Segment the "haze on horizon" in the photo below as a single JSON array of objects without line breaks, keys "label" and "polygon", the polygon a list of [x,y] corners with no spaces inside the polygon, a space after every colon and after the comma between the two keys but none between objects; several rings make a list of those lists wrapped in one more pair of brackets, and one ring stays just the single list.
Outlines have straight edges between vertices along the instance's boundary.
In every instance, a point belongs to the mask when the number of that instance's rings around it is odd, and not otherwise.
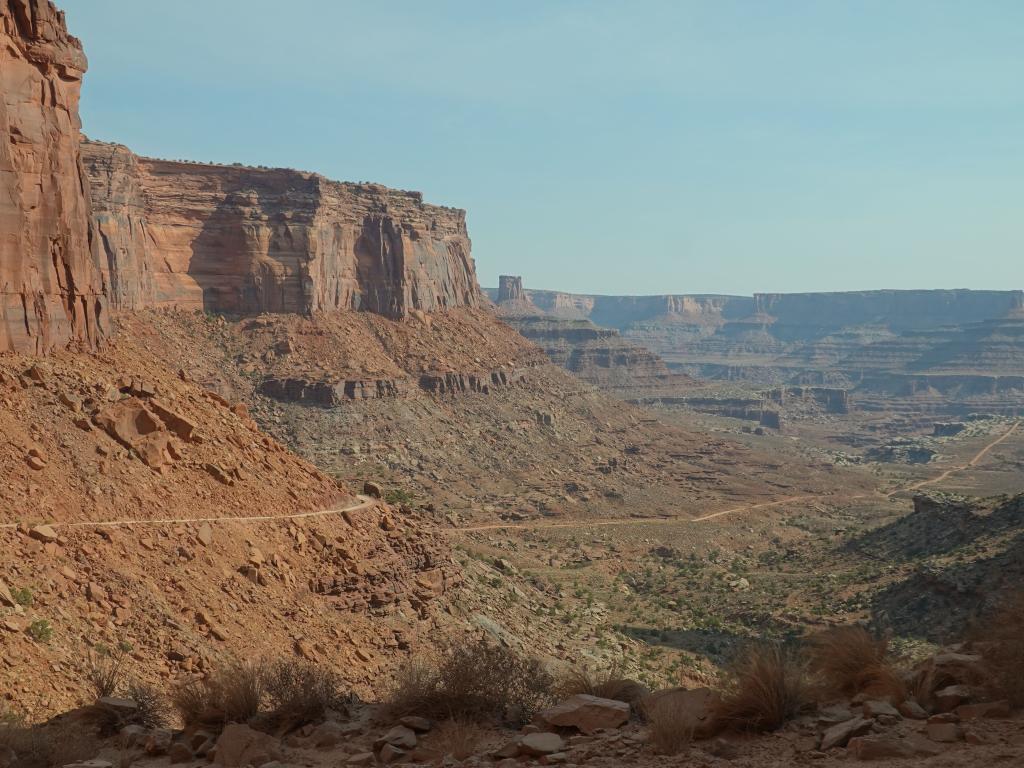
[{"label": "haze on horizon", "polygon": [[95,139],[121,142],[148,156],[301,168],[336,178],[421,190],[429,202],[467,208],[481,284],[495,287],[499,274],[521,274],[526,286],[596,294],[721,293],[926,288],[1024,288],[1024,221],[1019,212],[1024,170],[1024,5],[1006,0],[967,5],[950,0],[840,3],[799,0],[762,4],[737,0],[515,3],[292,0],[286,13],[269,0],[179,0],[173,4],[127,0],[64,0],[70,31],[83,39],[91,62],[82,97],[83,129]]}]

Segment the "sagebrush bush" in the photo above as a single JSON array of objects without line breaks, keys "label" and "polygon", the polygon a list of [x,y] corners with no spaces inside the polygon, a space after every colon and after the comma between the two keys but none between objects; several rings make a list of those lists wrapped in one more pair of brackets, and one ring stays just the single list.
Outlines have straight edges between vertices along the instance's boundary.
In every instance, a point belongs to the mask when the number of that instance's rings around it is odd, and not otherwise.
[{"label": "sagebrush bush", "polygon": [[284,659],[270,662],[230,663],[221,666],[206,678],[189,680],[178,687],[173,696],[173,703],[185,724],[218,727],[231,722],[246,723],[252,721],[253,725],[267,731],[286,733],[305,725],[323,720],[329,711],[347,715],[350,696],[343,681],[335,671],[304,660]]},{"label": "sagebrush bush", "polygon": [[904,700],[907,694],[905,683],[898,671],[888,659],[888,644],[885,640],[874,638],[864,627],[852,625],[826,629],[810,637],[806,642],[806,646],[810,669],[816,676],[825,693],[852,696],[862,693],[879,698],[888,698],[897,703]]},{"label": "sagebrush bush", "polygon": [[810,697],[804,664],[795,656],[778,645],[754,644],[745,648],[726,669],[724,691],[715,715],[721,726],[748,731],[774,731],[793,718],[809,703]]},{"label": "sagebrush bush", "polygon": [[230,722],[245,723],[259,712],[264,698],[264,663],[255,662],[251,663],[232,663],[221,666],[206,678],[189,680],[179,686],[173,693],[172,701],[186,726],[195,725],[220,726]]},{"label": "sagebrush bush", "polygon": [[350,697],[345,684],[333,670],[307,661],[288,659],[267,664],[263,669],[264,680],[263,685],[267,702],[267,719],[273,728],[287,732],[298,727],[321,720],[329,710],[346,715]]},{"label": "sagebrush bush", "polygon": [[134,713],[129,716],[126,724],[134,724],[149,729],[165,727],[170,723],[171,707],[169,701],[161,691],[147,684],[137,681],[133,681],[127,685],[124,691],[125,698],[132,700],[138,705]]},{"label": "sagebrush bush", "polygon": [[504,719],[512,723],[525,723],[538,711],[553,702],[554,679],[537,660],[525,657],[503,647],[481,641],[452,649],[436,663],[413,662],[400,671],[387,704],[387,712],[394,716],[415,714],[439,720],[458,719],[479,722],[494,719]]}]

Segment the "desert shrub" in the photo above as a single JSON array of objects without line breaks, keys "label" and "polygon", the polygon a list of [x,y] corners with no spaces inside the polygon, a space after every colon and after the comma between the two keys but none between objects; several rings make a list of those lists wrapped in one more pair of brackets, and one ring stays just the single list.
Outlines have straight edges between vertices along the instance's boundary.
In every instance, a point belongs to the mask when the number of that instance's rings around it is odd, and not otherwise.
[{"label": "desert shrub", "polygon": [[264,696],[265,675],[263,663],[233,663],[221,666],[206,678],[197,678],[184,682],[173,692],[172,702],[186,726],[193,725],[217,726],[232,722],[245,723],[259,712]]},{"label": "desert shrub", "polygon": [[13,598],[17,604],[23,607],[31,607],[34,601],[34,596],[32,590],[26,587],[27,588],[14,588],[10,590]]},{"label": "desert shrub", "polygon": [[166,727],[170,721],[171,709],[169,702],[161,691],[149,685],[134,680],[124,689],[125,697],[137,703],[137,708],[125,724],[136,724],[148,729]]},{"label": "desert shrub", "polygon": [[432,706],[437,698],[437,690],[439,686],[439,674],[437,665],[422,659],[413,659],[400,667],[387,698],[385,709],[388,717],[400,717],[419,713]]},{"label": "desert shrub", "polygon": [[538,711],[553,702],[554,679],[536,659],[527,658],[503,647],[482,641],[452,649],[435,664],[414,663],[401,670],[389,700],[387,710],[393,716],[416,714],[437,719],[458,719],[477,722],[500,718],[519,724],[526,722]]},{"label": "desert shrub", "polygon": [[127,646],[122,646],[112,649],[102,644],[98,644],[88,651],[88,665],[87,676],[94,689],[97,698],[109,697],[115,695],[124,683],[125,665],[129,650]]},{"label": "desert shrub", "polygon": [[692,712],[678,697],[667,696],[658,699],[645,709],[644,713],[649,726],[650,743],[658,753],[666,755],[679,755],[688,749],[694,738],[694,724]]},{"label": "desert shrub", "polygon": [[390,489],[384,493],[384,500],[389,504],[396,506],[411,504],[414,500],[413,494],[403,489]]},{"label": "desert shrub", "polygon": [[49,621],[42,619],[37,619],[30,624],[27,630],[28,635],[37,642],[44,643],[49,643],[53,635],[53,629]]},{"label": "desert shrub", "polygon": [[635,704],[650,692],[643,684],[625,677],[623,666],[617,662],[604,669],[594,669],[583,666],[573,668],[559,676],[554,689],[555,695],[559,698],[568,698],[575,695],[583,694]]},{"label": "desert shrub", "polygon": [[971,629],[969,637],[984,658],[990,677],[988,684],[995,696],[1009,700],[1014,707],[1024,707],[1024,590],[1005,597],[977,623]]},{"label": "desert shrub", "polygon": [[321,720],[329,710],[343,713],[347,712],[349,695],[342,680],[333,670],[305,661],[287,659],[268,664],[263,671],[263,685],[268,705],[267,722],[271,727],[287,732],[303,725]]},{"label": "desert shrub", "polygon": [[724,690],[715,717],[724,726],[738,730],[757,731],[774,731],[798,714],[810,700],[805,667],[794,655],[777,645],[755,644],[743,649],[726,670]]},{"label": "desert shrub", "polygon": [[826,629],[809,638],[806,645],[810,669],[815,674],[826,693],[852,696],[863,693],[873,696],[901,701],[906,698],[906,687],[898,671],[887,658],[888,644],[885,640],[877,639],[861,626],[852,625]]}]

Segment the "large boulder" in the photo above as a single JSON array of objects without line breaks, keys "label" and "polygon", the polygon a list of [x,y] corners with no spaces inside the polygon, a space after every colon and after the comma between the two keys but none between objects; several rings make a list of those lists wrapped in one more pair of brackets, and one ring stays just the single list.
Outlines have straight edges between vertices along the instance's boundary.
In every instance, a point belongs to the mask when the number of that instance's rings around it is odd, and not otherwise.
[{"label": "large boulder", "polygon": [[553,727],[573,727],[585,734],[591,734],[600,729],[617,729],[629,721],[631,706],[624,702],[601,698],[586,694],[578,694],[565,701],[538,714],[541,724]]},{"label": "large boulder", "polygon": [[246,725],[238,724],[228,724],[216,742],[214,763],[227,768],[239,768],[250,765],[259,766],[281,758],[281,746],[278,740],[267,734],[256,731]]},{"label": "large boulder", "polygon": [[821,751],[826,751],[834,747],[844,747],[853,737],[865,734],[869,731],[874,723],[874,719],[859,717],[855,717],[847,721],[839,723],[826,730],[823,735],[820,746]]},{"label": "large boulder", "polygon": [[562,737],[555,733],[545,732],[526,734],[518,741],[518,752],[522,755],[537,757],[557,753],[565,749],[566,743]]},{"label": "large boulder", "polygon": [[640,705],[641,712],[649,720],[661,717],[670,717],[680,728],[692,733],[695,738],[708,738],[720,730],[716,717],[716,713],[721,703],[721,698],[718,693],[708,688],[687,689],[683,688],[672,688],[654,692],[644,698]]}]

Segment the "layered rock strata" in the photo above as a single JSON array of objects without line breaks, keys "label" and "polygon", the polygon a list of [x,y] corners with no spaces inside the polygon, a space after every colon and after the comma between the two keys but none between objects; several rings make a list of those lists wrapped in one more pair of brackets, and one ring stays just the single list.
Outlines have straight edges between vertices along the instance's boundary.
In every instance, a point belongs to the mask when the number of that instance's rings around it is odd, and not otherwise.
[{"label": "layered rock strata", "polygon": [[63,14],[46,0],[0,0],[0,351],[44,353],[73,341],[93,347],[104,334],[106,303],[101,275],[91,250],[89,201],[79,153],[80,125],[78,111],[81,83],[88,64],[79,41],[68,34]]},{"label": "layered rock strata", "polygon": [[[751,297],[698,295],[628,297],[578,295],[525,288],[515,300],[517,305],[530,307],[533,314],[556,317],[567,323],[592,322],[618,330],[625,341],[650,349],[674,371],[707,380],[742,382],[743,387],[808,388],[855,393],[864,410],[886,410],[895,398],[949,417],[978,410],[1015,416],[1024,406],[1024,297],[1023,291],[921,290],[799,294],[757,294]],[[822,402],[828,412],[843,413],[842,394],[833,403]]]},{"label": "layered rock strata", "polygon": [[587,319],[548,314],[534,303],[523,289],[521,276],[501,276],[499,290],[494,295],[499,316],[526,338],[540,346],[551,360],[589,383],[607,390],[630,394],[653,387],[662,388],[690,382],[688,377],[674,376],[658,356],[642,346],[625,340],[617,330],[600,327]]},{"label": "layered rock strata", "polygon": [[420,193],[392,190],[379,185],[335,182],[315,174],[289,170],[165,161],[138,157],[119,145],[85,142],[83,152],[90,181],[94,214],[116,307],[173,307],[236,314],[364,309],[393,318],[454,307],[479,306],[482,296],[476,281],[464,211],[425,204]]},{"label": "layered rock strata", "polygon": [[526,375],[507,370],[498,370],[489,372],[450,372],[422,374],[414,384],[407,378],[359,380],[348,379],[336,381],[301,378],[266,378],[257,389],[257,393],[279,401],[329,408],[339,406],[351,401],[381,399],[410,396],[417,388],[433,395],[446,395],[472,393],[488,395],[494,388],[502,388],[523,383]]}]

